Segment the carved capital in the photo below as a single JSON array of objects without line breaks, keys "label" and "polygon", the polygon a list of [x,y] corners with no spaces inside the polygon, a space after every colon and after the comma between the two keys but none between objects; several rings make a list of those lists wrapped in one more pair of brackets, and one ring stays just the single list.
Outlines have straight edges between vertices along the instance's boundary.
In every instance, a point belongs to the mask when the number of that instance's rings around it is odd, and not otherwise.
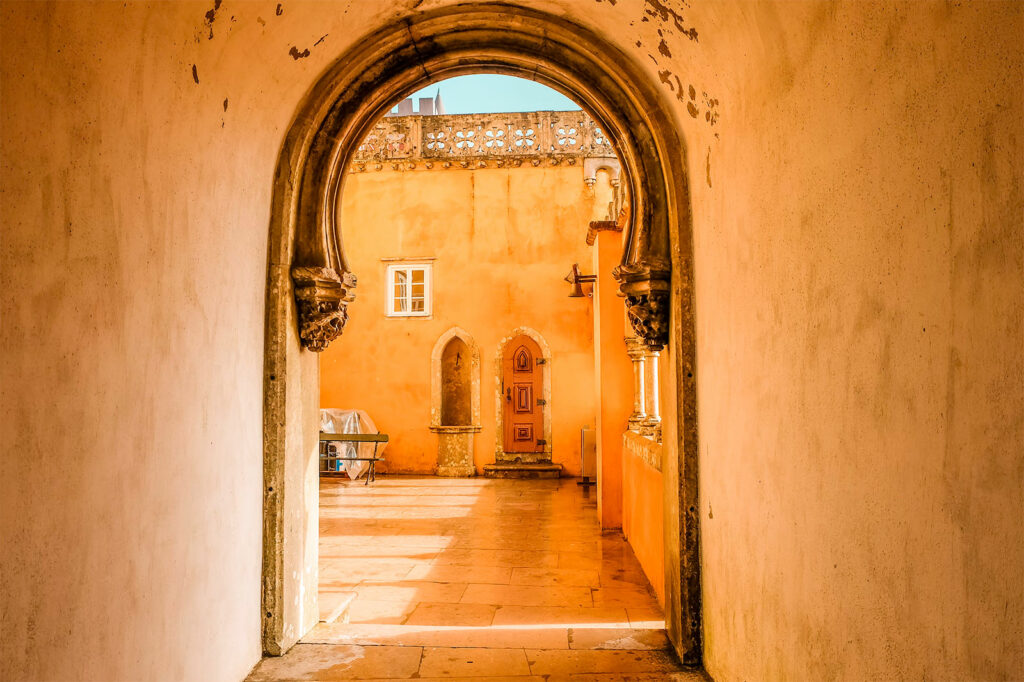
[{"label": "carved capital", "polygon": [[314,352],[323,352],[331,342],[342,334],[347,318],[347,304],[354,299],[353,291],[357,278],[351,273],[340,273],[330,268],[319,268],[297,267],[292,269],[292,275],[295,286],[295,294],[298,310],[298,318],[300,339],[303,347]]},{"label": "carved capital", "polygon": [[628,319],[637,336],[641,338],[648,347],[660,349],[668,343],[669,336],[670,312],[670,300],[668,291],[648,291],[644,292],[627,293],[625,297]]},{"label": "carved capital", "polygon": [[628,357],[635,363],[641,362],[645,357],[647,349],[645,342],[640,338],[636,336],[630,336],[624,338]]}]

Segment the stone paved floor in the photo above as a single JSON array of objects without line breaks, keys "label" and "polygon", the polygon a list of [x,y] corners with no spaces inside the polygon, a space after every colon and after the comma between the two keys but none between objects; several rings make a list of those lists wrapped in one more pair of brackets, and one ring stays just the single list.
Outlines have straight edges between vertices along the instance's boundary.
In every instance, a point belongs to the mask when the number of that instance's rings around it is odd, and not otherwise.
[{"label": "stone paved floor", "polygon": [[349,622],[321,623],[284,657],[264,660],[251,674],[250,682],[274,680],[423,680],[455,678],[489,680],[705,680],[699,673],[682,671],[667,643],[662,613],[631,549],[618,532],[602,534],[597,522],[595,498],[571,479],[525,481],[388,476],[369,486],[335,479],[321,481],[320,599],[330,605],[344,593],[357,594],[349,607]]}]

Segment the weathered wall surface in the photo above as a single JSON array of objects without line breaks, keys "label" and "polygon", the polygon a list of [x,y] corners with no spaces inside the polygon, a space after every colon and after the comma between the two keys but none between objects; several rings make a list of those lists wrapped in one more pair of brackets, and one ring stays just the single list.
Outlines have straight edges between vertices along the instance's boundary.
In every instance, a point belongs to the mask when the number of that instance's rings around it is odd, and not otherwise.
[{"label": "weathered wall surface", "polygon": [[375,3],[306,6],[303,16],[274,2],[224,3],[209,26],[211,3],[4,3],[0,8],[0,144],[2,149],[0,263],[0,448],[4,470],[0,476],[0,680],[239,680],[260,655],[262,358],[268,222],[274,168],[287,125],[303,95],[330,57],[326,52],[298,61],[287,54],[296,41],[306,47],[343,21],[353,37],[383,18]]},{"label": "weathered wall surface", "polygon": [[[574,262],[588,264],[591,252],[584,239],[593,208],[593,192],[584,184],[582,164],[534,167],[527,162],[522,168],[445,169],[401,171],[383,170],[349,174],[341,204],[345,248],[360,282],[344,335],[321,355],[321,406],[365,409],[390,438],[386,466],[390,472],[432,473],[438,463],[437,435],[429,431],[431,415],[431,352],[439,337],[456,325],[467,331],[479,345],[481,356],[481,430],[474,438],[474,460],[478,470],[494,461],[497,378],[495,364],[499,343],[516,327],[529,327],[541,334],[551,348],[552,457],[571,475],[579,475],[579,431],[584,426],[594,427],[595,417],[592,304],[589,298],[568,298],[569,285],[562,280]],[[386,317],[386,262],[381,259],[433,257],[433,314],[428,318]]]},{"label": "weathered wall surface", "polygon": [[663,447],[651,439],[633,432],[627,432],[620,437],[622,455],[620,464],[623,493],[622,508],[622,529],[655,592],[660,603],[665,607],[665,570],[664,522],[663,477],[660,466],[656,466],[663,456]]},{"label": "weathered wall surface", "polygon": [[[1022,371],[1024,266],[1022,6],[1018,3],[851,3],[697,7],[685,14],[700,33],[699,43],[677,38],[669,47],[679,66],[663,66],[697,87],[698,118],[682,113],[689,145],[695,230],[703,577],[707,668],[716,679],[1019,679],[1024,669],[1024,375]],[[715,126],[706,121],[701,89],[719,101]]]},{"label": "weathered wall surface", "polygon": [[[1022,430],[1021,58],[1022,9],[1018,3],[783,3],[539,0],[527,4],[586,23],[643,63],[664,88],[688,143],[695,240],[706,657],[715,679],[1007,679],[1023,669]],[[317,75],[356,39],[384,21],[449,2],[339,2],[225,3],[4,3],[0,9],[2,192],[0,420],[2,529],[0,678],[238,680],[259,656],[261,358],[268,212],[274,166],[290,117]]]}]

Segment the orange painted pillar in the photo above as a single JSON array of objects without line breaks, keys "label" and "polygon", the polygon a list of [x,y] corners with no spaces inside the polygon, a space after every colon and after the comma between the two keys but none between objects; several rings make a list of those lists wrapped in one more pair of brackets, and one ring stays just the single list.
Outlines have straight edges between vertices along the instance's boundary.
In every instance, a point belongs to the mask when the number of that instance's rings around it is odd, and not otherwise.
[{"label": "orange painted pillar", "polygon": [[596,231],[593,249],[593,272],[598,276],[593,288],[595,377],[598,401],[596,429],[598,501],[598,516],[603,529],[622,528],[623,493],[622,464],[623,435],[633,408],[633,369],[625,344],[625,311],[623,299],[617,295],[618,286],[611,273],[620,262],[622,250],[622,234],[619,230]]}]

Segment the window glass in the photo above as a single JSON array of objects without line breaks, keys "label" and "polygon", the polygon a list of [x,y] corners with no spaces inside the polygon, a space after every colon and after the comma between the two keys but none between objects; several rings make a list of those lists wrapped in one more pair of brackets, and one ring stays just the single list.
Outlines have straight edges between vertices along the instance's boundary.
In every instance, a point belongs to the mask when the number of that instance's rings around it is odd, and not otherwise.
[{"label": "window glass", "polygon": [[412,265],[395,265],[388,266],[389,288],[389,297],[387,315],[392,316],[429,316],[431,311],[430,300],[431,296],[430,287],[430,264]]}]

